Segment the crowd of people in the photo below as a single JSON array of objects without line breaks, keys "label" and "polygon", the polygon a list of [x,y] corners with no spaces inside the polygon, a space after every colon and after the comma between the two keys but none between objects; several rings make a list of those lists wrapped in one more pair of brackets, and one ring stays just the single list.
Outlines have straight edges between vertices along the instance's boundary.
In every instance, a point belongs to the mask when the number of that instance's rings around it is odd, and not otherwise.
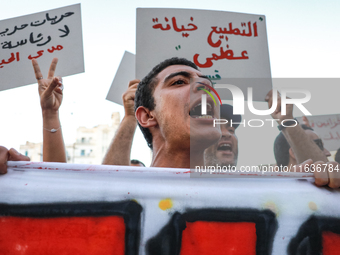
[{"label": "crowd of people", "polygon": [[[130,155],[134,133],[138,124],[148,145],[152,150],[152,160],[151,167],[186,168],[192,168],[196,165],[236,166],[238,157],[238,140],[236,134],[238,124],[230,126],[230,121],[222,125],[212,125],[214,119],[219,118],[231,120],[235,123],[240,123],[242,116],[233,114],[233,107],[227,104],[216,107],[213,103],[209,103],[208,112],[205,116],[193,110],[200,105],[203,88],[208,89],[212,84],[211,80],[200,71],[196,65],[187,59],[179,58],[171,58],[165,60],[156,66],[141,80],[132,80],[123,96],[125,115],[103,160],[103,164],[110,165],[122,165],[145,166],[142,162],[130,159]],[[278,100],[273,100],[273,92],[269,92],[265,99],[268,103],[269,108],[273,107],[273,102],[277,101],[276,109],[271,115],[279,124],[280,133],[274,143],[274,153],[278,166],[300,167],[304,169],[320,165],[324,166],[321,171],[314,171],[315,181],[316,186],[328,186],[332,188],[340,188],[340,181],[339,160],[339,150],[336,157],[336,161],[329,162],[327,158],[331,155],[324,146],[322,141],[308,124],[293,125],[289,120],[294,119],[293,112],[293,105],[287,104],[284,115],[281,106],[281,98],[278,93]],[[54,58],[45,79],[36,60],[32,60],[34,72],[38,83],[43,122],[43,162],[66,162],[65,147],[62,134],[62,128],[59,118],[59,109],[63,96],[63,87],[61,77],[54,77],[58,60]],[[8,149],[0,146],[0,173],[5,174],[7,170],[7,161],[24,161],[30,159],[12,149]],[[281,126],[282,121],[286,121],[286,126]]]}]

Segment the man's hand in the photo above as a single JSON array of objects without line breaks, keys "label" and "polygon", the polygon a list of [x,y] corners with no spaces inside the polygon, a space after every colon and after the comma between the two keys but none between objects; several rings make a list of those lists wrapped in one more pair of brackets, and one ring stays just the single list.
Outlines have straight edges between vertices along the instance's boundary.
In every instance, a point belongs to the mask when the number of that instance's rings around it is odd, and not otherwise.
[{"label": "man's hand", "polygon": [[[275,110],[271,115],[273,118],[274,119],[279,120],[278,122],[280,125],[282,121],[288,119],[293,119],[293,105],[291,104],[287,104],[286,107],[286,115],[282,115],[281,102],[281,96],[279,92],[277,92],[277,104]],[[271,90],[266,96],[265,100],[266,102],[267,100],[269,109],[271,109],[272,105],[274,108],[275,106],[273,106],[274,101],[273,98],[273,90]]]},{"label": "man's hand", "polygon": [[30,158],[21,154],[14,149],[12,148],[9,150],[8,151],[6,147],[0,146],[0,174],[4,174],[7,173],[7,161],[30,161]]},{"label": "man's hand", "polygon": [[315,183],[318,186],[324,186],[328,185],[331,188],[336,189],[340,187],[340,164],[334,161],[326,163],[322,161],[318,161],[316,162],[310,166],[310,171],[314,171]]},{"label": "man's hand", "polygon": [[139,85],[140,80],[136,79],[129,82],[129,86],[127,90],[123,95],[123,97],[122,95],[125,112],[125,116],[135,116],[134,105],[135,94],[137,89],[138,83]]},{"label": "man's hand", "polygon": [[293,171],[296,172],[308,172],[305,170],[309,169],[309,167],[313,162],[313,160],[311,159],[307,159],[307,160],[301,163],[302,164],[294,165],[293,167]]},{"label": "man's hand", "polygon": [[55,72],[58,60],[57,58],[54,58],[50,66],[47,78],[44,79],[37,61],[36,59],[32,59],[32,63],[34,70],[36,79],[37,79],[39,87],[38,89],[39,91],[41,107],[43,112],[48,111],[57,112],[61,104],[63,95],[62,91],[63,87],[61,77],[54,77]]}]

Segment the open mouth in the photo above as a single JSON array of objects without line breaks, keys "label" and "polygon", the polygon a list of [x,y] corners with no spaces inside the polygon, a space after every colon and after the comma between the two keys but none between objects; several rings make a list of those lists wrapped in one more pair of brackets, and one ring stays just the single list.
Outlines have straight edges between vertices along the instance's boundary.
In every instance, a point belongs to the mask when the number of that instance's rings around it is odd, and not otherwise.
[{"label": "open mouth", "polygon": [[227,143],[220,143],[218,146],[217,150],[222,151],[232,151],[232,147],[231,144]]},{"label": "open mouth", "polygon": [[201,103],[199,103],[190,109],[189,115],[193,118],[199,118],[212,119],[213,117],[213,107],[211,103],[209,102],[207,102],[207,111],[206,115],[202,115],[201,109],[202,111],[202,107]]}]

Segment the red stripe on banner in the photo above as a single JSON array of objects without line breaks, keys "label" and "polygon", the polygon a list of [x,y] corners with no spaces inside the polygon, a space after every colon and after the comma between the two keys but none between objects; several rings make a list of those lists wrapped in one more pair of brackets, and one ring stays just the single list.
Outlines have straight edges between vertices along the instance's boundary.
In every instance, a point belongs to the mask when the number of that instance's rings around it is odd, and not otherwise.
[{"label": "red stripe on banner", "polygon": [[322,243],[323,247],[322,254],[325,255],[338,255],[340,251],[340,235],[329,231],[324,231],[322,234]]},{"label": "red stripe on banner", "polygon": [[181,255],[206,255],[217,254],[221,255],[225,254],[232,255],[256,255],[256,240],[257,240],[255,223],[243,222],[236,223],[232,222],[215,222],[197,221],[192,223],[188,222],[186,224],[186,228],[182,233]]},{"label": "red stripe on banner", "polygon": [[119,255],[123,255],[125,251],[125,225],[123,217],[115,216],[106,216],[104,217],[71,217],[49,218],[8,217],[0,217],[0,254],[13,255],[68,255],[80,254],[95,255],[112,254]]}]

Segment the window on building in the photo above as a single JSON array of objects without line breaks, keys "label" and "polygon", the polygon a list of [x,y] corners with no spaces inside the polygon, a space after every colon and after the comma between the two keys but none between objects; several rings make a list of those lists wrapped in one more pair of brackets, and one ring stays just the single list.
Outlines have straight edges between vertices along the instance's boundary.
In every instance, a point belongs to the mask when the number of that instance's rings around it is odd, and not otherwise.
[{"label": "window on building", "polygon": [[85,150],[81,150],[81,156],[85,156]]}]

